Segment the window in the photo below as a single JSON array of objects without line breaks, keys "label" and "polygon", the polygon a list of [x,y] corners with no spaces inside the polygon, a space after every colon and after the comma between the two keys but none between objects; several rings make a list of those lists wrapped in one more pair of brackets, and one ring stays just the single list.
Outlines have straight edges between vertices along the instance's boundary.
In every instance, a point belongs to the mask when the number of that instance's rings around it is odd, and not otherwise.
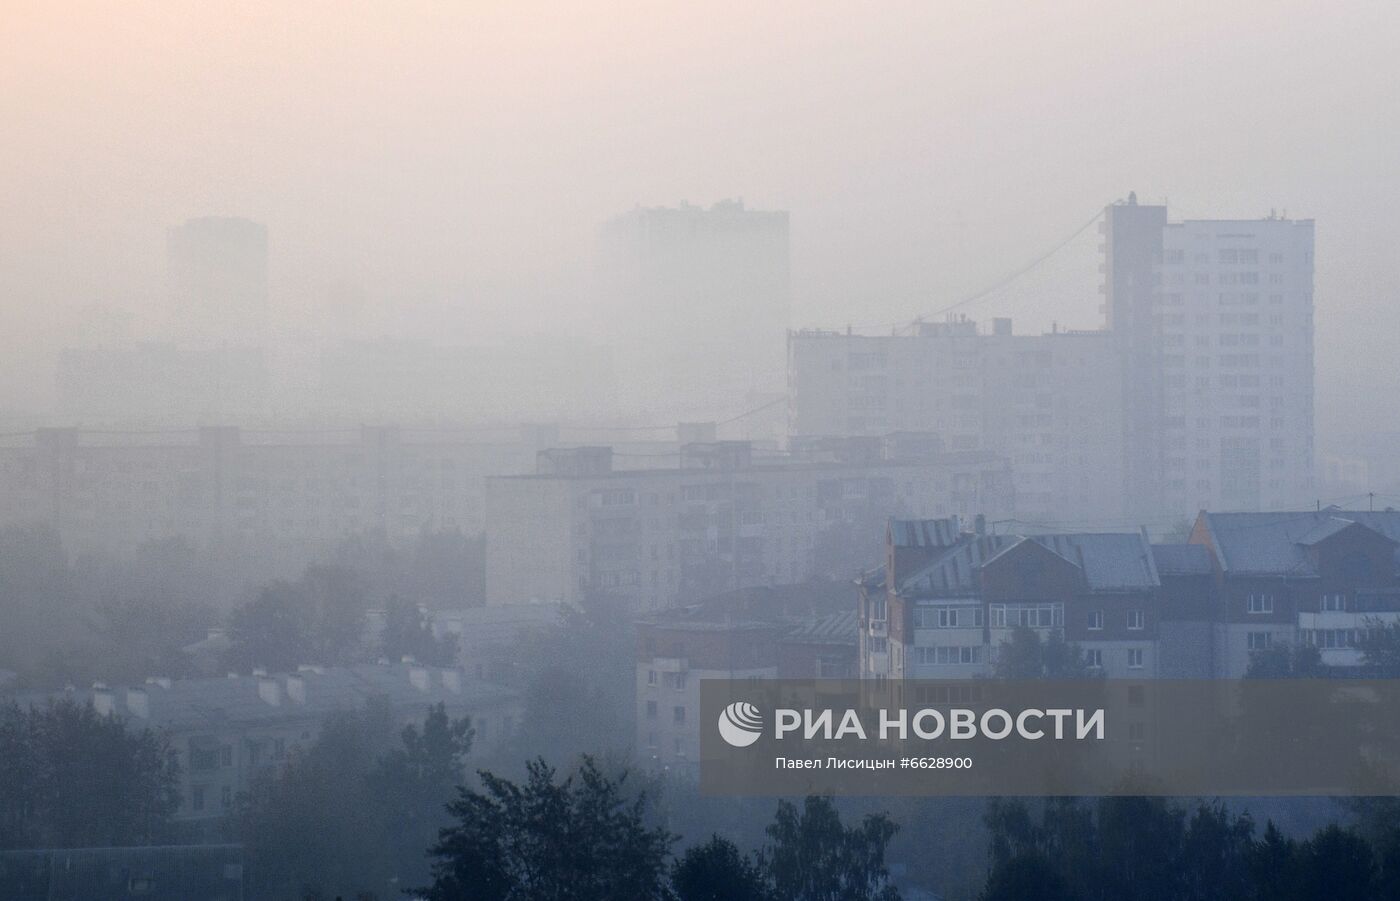
[{"label": "window", "polygon": [[995,604],[990,606],[991,624],[993,628],[1011,628],[1022,626],[1033,628],[1043,628],[1063,625],[1063,605],[1059,603],[1020,603],[1016,604]]},{"label": "window", "polygon": [[1103,612],[1100,610],[1088,611],[1087,618],[1087,628],[1090,630],[1103,630]]},{"label": "window", "polygon": [[673,709],[673,722],[679,725],[685,723],[685,712],[686,710],[684,706],[675,706]]},{"label": "window", "polygon": [[225,745],[220,748],[220,767],[230,767],[233,765],[232,758],[232,745]]},{"label": "window", "polygon": [[1323,612],[1337,612],[1346,610],[1345,595],[1340,593],[1322,594],[1320,608]]},{"label": "window", "polygon": [[1142,741],[1145,737],[1145,724],[1141,722],[1133,722],[1129,724],[1128,737],[1130,741]]},{"label": "window", "polygon": [[221,788],[221,807],[226,810],[230,808],[232,804],[232,791],[231,787],[226,785]]},{"label": "window", "polygon": [[1127,664],[1129,669],[1140,669],[1143,667],[1144,653],[1142,649],[1138,648],[1134,648],[1127,651]]},{"label": "window", "polygon": [[916,608],[914,615],[916,628],[929,629],[973,628],[983,626],[982,607],[931,606]]},{"label": "window", "polygon": [[979,644],[974,646],[940,646],[932,647],[922,646],[915,649],[917,663],[925,665],[968,665],[982,663],[982,648]]},{"label": "window", "polygon": [[649,719],[653,719],[657,718],[658,712],[658,703],[654,700],[650,700],[646,702],[646,717]]},{"label": "window", "polygon": [[1262,593],[1249,593],[1247,600],[1247,608],[1249,613],[1254,614],[1265,614],[1274,612],[1274,600],[1272,594]]},{"label": "window", "polygon": [[195,811],[203,811],[205,804],[205,788],[202,786],[194,786],[191,790],[191,808]]},{"label": "window", "polygon": [[653,686],[657,684],[657,674],[655,670],[649,670],[647,677],[647,684]]},{"label": "window", "polygon": [[1247,646],[1250,651],[1264,650],[1271,646],[1271,633],[1267,632],[1249,632],[1247,635]]},{"label": "window", "polygon": [[1092,649],[1084,651],[1085,662],[1088,667],[1098,669],[1102,668],[1103,664],[1102,659],[1102,651],[1097,649]]},{"label": "window", "polygon": [[1132,610],[1127,612],[1127,628],[1130,630],[1141,630],[1145,628],[1145,616],[1143,611],[1139,610]]},{"label": "window", "polygon": [[687,675],[685,672],[668,672],[663,674],[665,687],[677,690],[682,690],[686,687]]}]

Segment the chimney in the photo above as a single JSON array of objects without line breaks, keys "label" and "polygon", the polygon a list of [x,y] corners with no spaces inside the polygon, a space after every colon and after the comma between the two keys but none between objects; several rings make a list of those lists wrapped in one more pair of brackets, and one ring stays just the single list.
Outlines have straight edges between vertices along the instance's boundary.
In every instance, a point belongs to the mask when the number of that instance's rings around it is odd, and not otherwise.
[{"label": "chimney", "polygon": [[412,685],[421,692],[427,692],[429,688],[429,673],[427,667],[415,666],[410,667],[409,674],[409,678]]},{"label": "chimney", "polygon": [[114,709],[114,695],[105,683],[99,681],[93,683],[92,705],[97,714],[101,716],[111,716]]},{"label": "chimney", "polygon": [[148,694],[145,688],[136,687],[127,689],[126,705],[132,714],[142,719],[149,719],[150,715],[149,700]]},{"label": "chimney", "polygon": [[279,684],[275,679],[269,678],[264,675],[258,678],[258,693],[260,698],[265,702],[271,706],[280,706],[281,698],[281,688]]},{"label": "chimney", "polygon": [[461,674],[459,670],[453,669],[445,669],[441,671],[441,678],[444,689],[454,694],[461,692]]},{"label": "chimney", "polygon": [[302,705],[306,704],[306,679],[301,675],[289,675],[286,680],[286,693],[288,698],[295,704]]}]

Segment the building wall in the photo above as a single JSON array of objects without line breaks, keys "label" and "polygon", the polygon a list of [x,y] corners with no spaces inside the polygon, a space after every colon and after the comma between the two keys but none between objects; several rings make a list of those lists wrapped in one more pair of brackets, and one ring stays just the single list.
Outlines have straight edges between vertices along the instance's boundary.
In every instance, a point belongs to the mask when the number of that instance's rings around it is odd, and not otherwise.
[{"label": "building wall", "polygon": [[1123,403],[1117,379],[1104,376],[1118,367],[1112,336],[1104,332],[1012,335],[1009,320],[1000,320],[991,333],[981,333],[971,320],[919,326],[918,334],[874,337],[827,332],[793,332],[788,341],[790,434],[797,438],[822,435],[879,436],[902,430],[937,434],[949,450],[981,449],[1005,455],[1011,463],[1019,519],[1042,522],[1070,514],[1075,518],[1118,518],[1121,514],[1122,429],[1119,417]]},{"label": "building wall", "polygon": [[656,610],[736,588],[802,582],[822,570],[821,541],[855,526],[874,527],[890,515],[1010,517],[1013,493],[1004,463],[979,454],[920,462],[762,464],[725,469],[632,470],[593,475],[540,475],[491,479],[488,491],[487,558],[488,604],[550,600],[579,605],[594,593],[623,599],[637,610]]},{"label": "building wall", "polygon": [[1277,510],[1301,506],[1314,498],[1313,222],[1267,219],[1242,221],[1215,220],[1177,222],[1164,228],[1156,298],[1162,373],[1162,501],[1170,512],[1186,516],[1197,510]]}]

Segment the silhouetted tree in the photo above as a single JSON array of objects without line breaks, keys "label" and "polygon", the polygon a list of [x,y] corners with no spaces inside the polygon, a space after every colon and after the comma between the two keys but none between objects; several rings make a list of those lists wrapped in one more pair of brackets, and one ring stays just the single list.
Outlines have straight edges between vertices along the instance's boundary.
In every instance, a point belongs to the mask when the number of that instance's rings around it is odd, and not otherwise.
[{"label": "silhouetted tree", "polygon": [[1026,901],[1031,898],[1037,901],[1076,901],[1080,897],[1075,894],[1056,866],[1041,851],[1031,850],[1010,858],[994,866],[983,891],[979,896],[980,901]]},{"label": "silhouetted tree", "polygon": [[1092,675],[1080,647],[1066,641],[1059,630],[1052,631],[1044,640],[1037,631],[1020,625],[1012,631],[1010,639],[1001,643],[995,668],[996,677],[1004,679],[1087,679]]},{"label": "silhouetted tree", "polygon": [[714,835],[706,843],[690,847],[672,868],[671,885],[678,901],[768,901],[771,897],[763,869],[727,839]]},{"label": "silhouetted tree", "polygon": [[394,661],[409,656],[422,663],[434,666],[450,666],[455,664],[458,648],[457,640],[448,634],[439,638],[434,635],[430,619],[419,605],[395,594],[389,600],[386,606],[385,628],[380,640],[380,655]]},{"label": "silhouetted tree", "polygon": [[867,815],[858,826],[845,827],[829,797],[808,796],[801,811],[789,802],[780,800],[774,821],[766,831],[771,843],[760,852],[759,862],[769,875],[775,901],[898,901],[900,894],[891,883],[885,860],[886,847],[898,828],[885,814]]},{"label": "silhouetted tree", "polygon": [[1250,659],[1245,678],[1254,679],[1279,679],[1314,678],[1326,676],[1329,669],[1321,661],[1320,651],[1312,645],[1291,646],[1285,643],[1250,652]]},{"label": "silhouetted tree", "polygon": [[540,759],[528,764],[525,784],[517,784],[483,771],[481,792],[463,787],[449,808],[455,822],[441,833],[441,839],[433,849],[433,884],[422,892],[432,901],[591,901],[608,898],[648,901],[666,899],[666,859],[674,837],[662,828],[649,827],[644,820],[651,800],[645,792],[629,797],[625,790],[626,773],[614,780],[602,774],[591,757],[584,757],[576,773],[556,782],[555,771]]},{"label": "silhouetted tree", "polygon": [[178,766],[165,738],[147,729],[129,729],[123,720],[97,714],[91,706],[62,701],[43,707],[22,708],[13,704],[0,709],[0,848],[77,847],[145,844],[168,840],[171,818],[179,804]]}]

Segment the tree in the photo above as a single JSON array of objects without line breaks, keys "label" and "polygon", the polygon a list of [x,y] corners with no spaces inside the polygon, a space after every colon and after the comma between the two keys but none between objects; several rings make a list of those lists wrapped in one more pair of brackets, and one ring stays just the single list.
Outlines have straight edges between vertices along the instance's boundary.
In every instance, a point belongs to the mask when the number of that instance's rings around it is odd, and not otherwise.
[{"label": "tree", "polygon": [[576,772],[556,783],[556,771],[540,760],[530,762],[523,786],[481,771],[482,791],[462,787],[448,809],[456,822],[444,830],[433,850],[433,883],[421,892],[431,901],[587,901],[610,898],[650,901],[666,898],[665,863],[674,837],[662,828],[646,826],[645,818],[651,800],[645,791],[629,797],[625,791],[626,773],[613,780],[602,773],[591,757],[584,756]]},{"label": "tree", "polygon": [[1039,679],[1085,679],[1092,675],[1082,652],[1078,646],[1066,641],[1059,630],[1052,631],[1048,638],[1042,639],[1038,631],[1019,625],[1012,631],[1010,639],[1002,642],[995,668],[997,678],[1026,680]]},{"label": "tree", "polygon": [[980,901],[1024,901],[1029,898],[1038,901],[1076,901],[1080,897],[1075,894],[1059,871],[1046,855],[1038,851],[1033,850],[1010,858],[995,865],[982,892],[979,896]]},{"label": "tree", "polygon": [[337,713],[327,720],[314,744],[293,754],[280,771],[270,771],[259,778],[242,802],[237,822],[238,833],[246,847],[258,897],[283,898],[315,891],[349,895],[368,890],[395,895],[429,876],[423,851],[449,821],[443,805],[463,776],[463,761],[470,748],[471,732],[466,719],[450,720],[442,704],[429,708],[422,726],[411,725],[397,731],[388,704],[373,703],[360,710]]},{"label": "tree", "polygon": [[77,847],[147,844],[169,839],[170,821],[179,803],[178,766],[165,738],[149,730],[132,730],[120,719],[98,715],[91,706],[62,701],[43,707],[22,708],[14,704],[0,709],[0,848]]},{"label": "tree", "polygon": [[1395,623],[1387,623],[1373,617],[1367,619],[1359,645],[1363,659],[1363,665],[1367,675],[1373,678],[1393,678],[1400,677],[1400,626]]},{"label": "tree", "polygon": [[771,843],[760,852],[759,861],[769,874],[775,901],[898,901],[900,894],[891,884],[885,861],[886,847],[898,828],[885,814],[867,815],[858,826],[845,827],[829,797],[808,796],[801,812],[788,801],[780,801],[774,821],[766,831]]},{"label": "tree", "polygon": [[1312,837],[1300,850],[1299,886],[1303,898],[1325,898],[1331,901],[1366,901],[1371,897],[1374,863],[1371,848],[1361,836],[1332,823]]},{"label": "tree", "polygon": [[365,582],[355,570],[336,566],[310,566],[296,582],[278,581],[263,588],[253,600],[234,611],[230,619],[230,637],[233,643],[227,656],[229,668],[240,669],[262,666],[272,670],[290,670],[303,663],[339,664],[352,662],[363,656],[364,615],[368,606]]},{"label": "tree", "polygon": [[1326,676],[1329,668],[1321,662],[1320,651],[1312,645],[1292,646],[1285,643],[1250,652],[1250,660],[1245,677],[1249,679],[1278,679],[1317,678]]},{"label": "tree", "polygon": [[767,901],[770,897],[766,877],[762,868],[731,842],[715,834],[706,843],[691,847],[672,868],[671,884],[678,901]]},{"label": "tree", "polygon": [[436,637],[433,633],[431,621],[422,608],[398,595],[393,595],[387,603],[384,631],[380,640],[380,655],[396,661],[409,655],[419,662],[434,666],[450,666],[455,663],[458,650],[457,641],[451,636]]},{"label": "tree", "polygon": [[1196,810],[1187,825],[1182,845],[1181,874],[1185,884],[1184,897],[1193,901],[1227,901],[1247,897],[1251,882],[1250,861],[1254,825],[1249,816],[1231,817],[1225,806],[1201,804]]}]

